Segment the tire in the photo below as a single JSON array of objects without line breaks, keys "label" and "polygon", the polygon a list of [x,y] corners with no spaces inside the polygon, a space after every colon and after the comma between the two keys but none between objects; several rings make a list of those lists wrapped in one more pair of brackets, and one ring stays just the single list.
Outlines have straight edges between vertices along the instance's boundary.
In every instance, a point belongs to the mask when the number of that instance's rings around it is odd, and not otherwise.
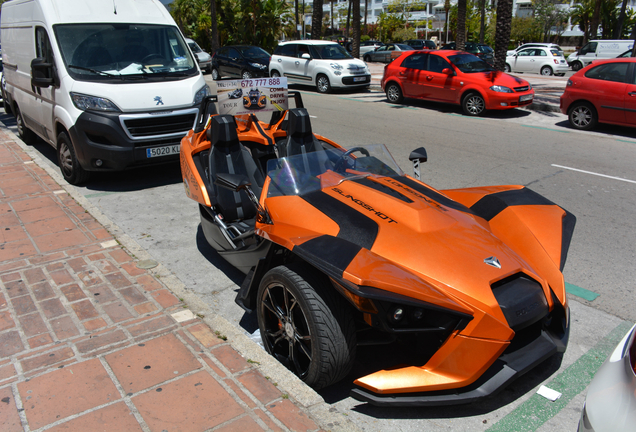
[{"label": "tire", "polygon": [[90,176],[90,173],[82,168],[77,158],[75,150],[71,141],[67,133],[62,131],[57,138],[57,148],[58,162],[62,175],[67,182],[74,185],[79,185],[87,181]]},{"label": "tire", "polygon": [[462,101],[462,108],[465,115],[472,116],[479,116],[485,112],[485,101],[483,97],[479,94],[474,92],[470,92],[464,97]]},{"label": "tire", "polygon": [[210,73],[211,75],[213,80],[216,81],[220,79],[221,78],[219,72],[217,68],[213,67],[211,67]]},{"label": "tire", "polygon": [[327,76],[323,74],[321,74],[316,77],[316,87],[318,92],[321,93],[329,93],[331,90],[331,88],[329,80]]},{"label": "tire", "polygon": [[582,63],[579,61],[575,61],[571,66],[573,71],[577,71],[581,69],[582,67]]},{"label": "tire", "polygon": [[504,72],[509,73],[511,72],[511,68],[509,64],[506,63],[504,68]]},{"label": "tire", "polygon": [[541,68],[540,73],[543,76],[551,76],[553,75],[553,71],[551,67],[547,66],[545,66]]},{"label": "tire", "polygon": [[272,70],[270,74],[270,77],[276,78],[274,77],[279,77],[281,76],[279,72],[276,70]]},{"label": "tire", "polygon": [[25,125],[23,117],[20,110],[16,104],[15,111],[16,122],[18,133],[20,138],[25,144],[30,145],[34,144],[37,138],[34,132],[32,131]]},{"label": "tire", "polygon": [[300,265],[277,266],[266,273],[261,282],[258,291],[257,316],[263,343],[267,351],[292,371],[308,385],[316,389],[324,388],[344,378],[349,373],[355,359],[356,345],[356,336],[351,307],[342,296],[331,287],[328,279],[314,269]]},{"label": "tire", "polygon": [[247,79],[251,79],[253,76],[251,72],[247,71],[243,71],[241,75],[242,79],[246,80]]},{"label": "tire", "polygon": [[3,98],[3,107],[5,111],[6,114],[12,114],[12,110],[9,103],[7,102],[6,98]]},{"label": "tire", "polygon": [[370,61],[370,56],[368,55],[364,55],[363,60],[365,62],[370,62],[371,60]]},{"label": "tire", "polygon": [[386,90],[387,100],[392,103],[398,104],[402,102],[403,100],[403,94],[399,85],[395,83],[390,83],[386,88]]},{"label": "tire", "polygon": [[568,112],[568,117],[570,125],[574,128],[580,130],[589,130],[595,127],[598,121],[598,116],[594,106],[587,102],[577,102],[571,106]]}]

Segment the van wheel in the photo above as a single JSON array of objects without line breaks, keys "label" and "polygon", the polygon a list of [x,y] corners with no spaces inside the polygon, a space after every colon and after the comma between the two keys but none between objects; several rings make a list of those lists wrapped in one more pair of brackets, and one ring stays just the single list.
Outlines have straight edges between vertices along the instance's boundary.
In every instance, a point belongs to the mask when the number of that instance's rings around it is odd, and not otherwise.
[{"label": "van wheel", "polygon": [[546,76],[551,76],[553,73],[552,68],[548,66],[544,66],[540,71],[541,75]]},{"label": "van wheel", "polygon": [[331,285],[325,276],[306,266],[298,265],[281,265],[268,271],[263,277],[258,290],[257,316],[261,335],[265,349],[293,372],[307,384],[315,389],[326,387],[342,379],[349,373],[355,359],[356,347],[356,336],[352,310],[348,303]]},{"label": "van wheel", "polygon": [[18,133],[20,138],[25,144],[30,145],[34,144],[36,140],[36,134],[30,130],[25,124],[20,109],[16,104],[15,108],[16,122]]},{"label": "van wheel", "polygon": [[582,67],[582,63],[578,61],[577,61],[572,64],[572,69],[573,71],[577,71],[581,69]]},{"label": "van wheel", "polygon": [[90,176],[90,173],[82,168],[78,160],[72,143],[67,133],[63,132],[57,136],[58,162],[62,175],[67,182],[74,185],[79,185],[87,181]]},{"label": "van wheel", "polygon": [[322,74],[317,76],[316,80],[316,84],[317,90],[320,93],[329,93],[331,89],[330,83],[328,77]]}]

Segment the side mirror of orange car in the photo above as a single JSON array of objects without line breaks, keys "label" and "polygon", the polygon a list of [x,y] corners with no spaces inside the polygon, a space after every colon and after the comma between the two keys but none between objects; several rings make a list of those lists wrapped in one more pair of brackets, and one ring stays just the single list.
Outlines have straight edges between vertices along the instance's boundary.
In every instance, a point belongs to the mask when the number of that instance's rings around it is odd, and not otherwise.
[{"label": "side mirror of orange car", "polygon": [[452,69],[448,68],[444,68],[442,71],[443,74],[452,75],[453,73]]},{"label": "side mirror of orange car", "polygon": [[421,147],[411,152],[409,156],[409,160],[412,161],[413,165],[414,177],[419,180],[421,178],[420,171],[420,163],[423,163],[427,161],[427,153],[424,147]]}]

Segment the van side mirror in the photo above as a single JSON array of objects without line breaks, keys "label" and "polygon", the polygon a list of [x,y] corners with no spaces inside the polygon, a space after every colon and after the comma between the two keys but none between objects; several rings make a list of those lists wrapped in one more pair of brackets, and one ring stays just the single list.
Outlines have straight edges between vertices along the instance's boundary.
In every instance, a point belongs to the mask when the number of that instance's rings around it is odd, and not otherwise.
[{"label": "van side mirror", "polygon": [[32,60],[31,65],[31,85],[35,87],[40,87],[45,88],[54,85],[55,81],[54,77],[53,64],[47,62],[43,57],[39,57]]},{"label": "van side mirror", "polygon": [[411,152],[409,156],[409,160],[413,162],[414,177],[419,180],[421,178],[420,171],[420,163],[427,162],[427,153],[425,148],[421,147]]}]

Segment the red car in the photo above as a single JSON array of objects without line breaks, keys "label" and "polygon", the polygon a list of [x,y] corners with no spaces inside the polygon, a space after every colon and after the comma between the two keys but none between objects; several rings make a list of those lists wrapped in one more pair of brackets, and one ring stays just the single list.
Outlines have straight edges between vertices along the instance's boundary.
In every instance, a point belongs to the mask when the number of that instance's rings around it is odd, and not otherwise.
[{"label": "red car", "polygon": [[442,50],[436,51],[424,50],[405,53],[385,67],[381,84],[390,103],[399,103],[406,97],[445,102],[461,105],[465,114],[471,116],[481,115],[485,110],[496,110],[509,109],[531,104],[534,97],[534,91],[528,82],[497,70],[484,61],[473,55],[465,52],[452,50]]},{"label": "red car", "polygon": [[569,78],[565,91],[560,99],[560,107],[563,114],[567,114],[572,127],[581,130],[590,130],[599,122],[633,127],[636,126],[636,85],[634,79],[636,63],[636,58],[615,58],[607,60],[595,62],[580,70]]}]

